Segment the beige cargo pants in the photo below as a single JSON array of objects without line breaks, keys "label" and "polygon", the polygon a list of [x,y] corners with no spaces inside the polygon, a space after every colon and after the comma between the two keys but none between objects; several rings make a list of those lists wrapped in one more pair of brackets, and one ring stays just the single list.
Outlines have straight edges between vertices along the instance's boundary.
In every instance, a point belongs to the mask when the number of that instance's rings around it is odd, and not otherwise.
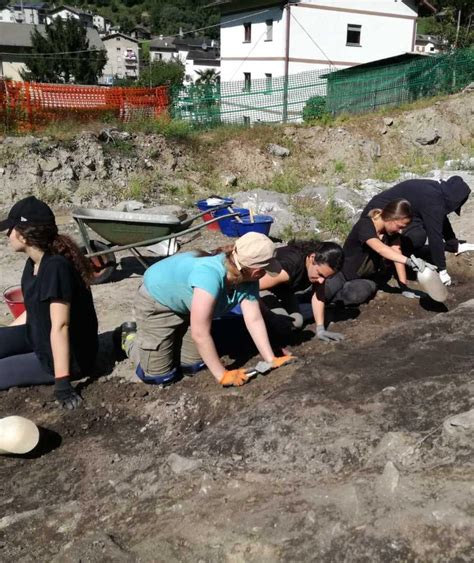
[{"label": "beige cargo pants", "polygon": [[143,283],[137,293],[134,305],[134,313],[137,324],[137,336],[126,345],[127,354],[137,366],[139,363],[145,374],[155,376],[168,374],[174,368],[180,365],[185,366],[193,365],[202,361],[191,336],[189,316],[181,316],[161,304],[150,296]]}]

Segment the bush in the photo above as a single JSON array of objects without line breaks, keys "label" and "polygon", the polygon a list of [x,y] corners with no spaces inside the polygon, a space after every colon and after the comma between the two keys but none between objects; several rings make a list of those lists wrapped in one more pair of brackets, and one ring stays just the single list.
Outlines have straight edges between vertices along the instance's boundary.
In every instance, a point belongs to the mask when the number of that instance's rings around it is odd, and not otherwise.
[{"label": "bush", "polygon": [[308,99],[303,110],[303,120],[306,122],[310,122],[314,120],[319,119],[325,116],[329,113],[326,106],[326,97],[322,96],[314,96]]}]

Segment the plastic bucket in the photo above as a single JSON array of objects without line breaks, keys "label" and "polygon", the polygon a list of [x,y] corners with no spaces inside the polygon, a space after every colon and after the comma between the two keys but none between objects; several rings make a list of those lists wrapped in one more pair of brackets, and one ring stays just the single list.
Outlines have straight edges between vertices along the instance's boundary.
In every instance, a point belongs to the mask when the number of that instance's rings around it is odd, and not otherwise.
[{"label": "plastic bucket", "polygon": [[[223,204],[232,205],[233,201],[231,198],[223,198],[215,196],[215,198],[210,198],[197,201],[196,205],[200,211],[210,211],[202,216],[204,222],[214,219],[214,213],[212,210],[216,207]],[[215,231],[220,231],[218,221],[207,226],[207,229]],[[214,204],[209,205],[208,201],[213,199],[219,199],[222,203],[218,204],[218,205]]]},{"label": "plastic bucket", "polygon": [[236,229],[238,234],[238,236],[242,236],[249,232],[258,232],[267,235],[269,235],[272,223],[273,223],[273,217],[266,215],[255,215],[252,223],[249,216],[242,218],[240,222],[232,218],[232,222]]},{"label": "plastic bucket", "polygon": [[[220,224],[220,229],[223,234],[229,237],[237,237],[239,236],[233,220],[238,221],[236,218],[231,217],[231,218],[222,219],[218,221],[219,226]],[[237,208],[227,208],[218,210],[214,213],[215,217],[223,216],[232,212],[239,212],[241,217],[249,216],[249,209],[243,208]]]},{"label": "plastic bucket", "polygon": [[14,318],[18,318],[25,310],[25,308],[22,291],[20,286],[13,286],[6,289],[3,294],[5,302],[8,307]]}]

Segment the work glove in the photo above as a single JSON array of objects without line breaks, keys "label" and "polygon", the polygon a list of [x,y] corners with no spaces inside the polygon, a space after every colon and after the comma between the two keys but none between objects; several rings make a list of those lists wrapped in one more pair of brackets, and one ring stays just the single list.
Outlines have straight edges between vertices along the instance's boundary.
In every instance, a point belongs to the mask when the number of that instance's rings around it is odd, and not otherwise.
[{"label": "work glove", "polygon": [[447,270],[443,270],[439,272],[439,275],[442,282],[445,286],[451,286],[452,284],[452,279],[448,273]]},{"label": "work glove", "polygon": [[54,395],[60,407],[68,410],[72,410],[78,407],[82,401],[82,399],[71,384],[69,376],[55,379]]},{"label": "work glove", "polygon": [[240,369],[230,370],[225,370],[222,377],[219,382],[222,386],[240,386],[245,384],[249,379],[245,372],[245,369],[241,368]]},{"label": "work glove", "polygon": [[402,292],[402,294],[405,298],[414,299],[420,298],[420,295],[417,294],[409,288],[406,284],[399,282],[398,285]]},{"label": "work glove", "polygon": [[292,355],[284,355],[286,356],[277,357],[273,358],[271,365],[272,365],[272,369],[276,369],[282,366],[287,364],[296,362],[296,357]]},{"label": "work glove", "polygon": [[345,336],[343,334],[335,332],[331,332],[326,330],[324,325],[317,325],[316,330],[316,334],[318,339],[324,342],[338,342],[344,340]]},{"label": "work glove", "polygon": [[408,259],[407,257],[406,265],[412,269],[416,272],[422,273],[426,268],[428,268],[435,271],[437,267],[425,261],[424,260],[413,255],[411,255]]}]

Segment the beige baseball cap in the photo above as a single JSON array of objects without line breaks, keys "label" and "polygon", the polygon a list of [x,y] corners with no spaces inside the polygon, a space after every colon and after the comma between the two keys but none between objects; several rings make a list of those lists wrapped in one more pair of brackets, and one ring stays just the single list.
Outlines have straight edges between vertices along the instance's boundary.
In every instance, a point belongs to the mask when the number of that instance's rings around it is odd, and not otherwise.
[{"label": "beige baseball cap", "polygon": [[281,272],[282,268],[279,262],[274,258],[275,250],[275,245],[267,236],[261,233],[253,232],[248,232],[237,240],[234,247],[233,254],[234,262],[239,270],[245,267],[250,268],[262,268],[271,276],[276,276]]}]

